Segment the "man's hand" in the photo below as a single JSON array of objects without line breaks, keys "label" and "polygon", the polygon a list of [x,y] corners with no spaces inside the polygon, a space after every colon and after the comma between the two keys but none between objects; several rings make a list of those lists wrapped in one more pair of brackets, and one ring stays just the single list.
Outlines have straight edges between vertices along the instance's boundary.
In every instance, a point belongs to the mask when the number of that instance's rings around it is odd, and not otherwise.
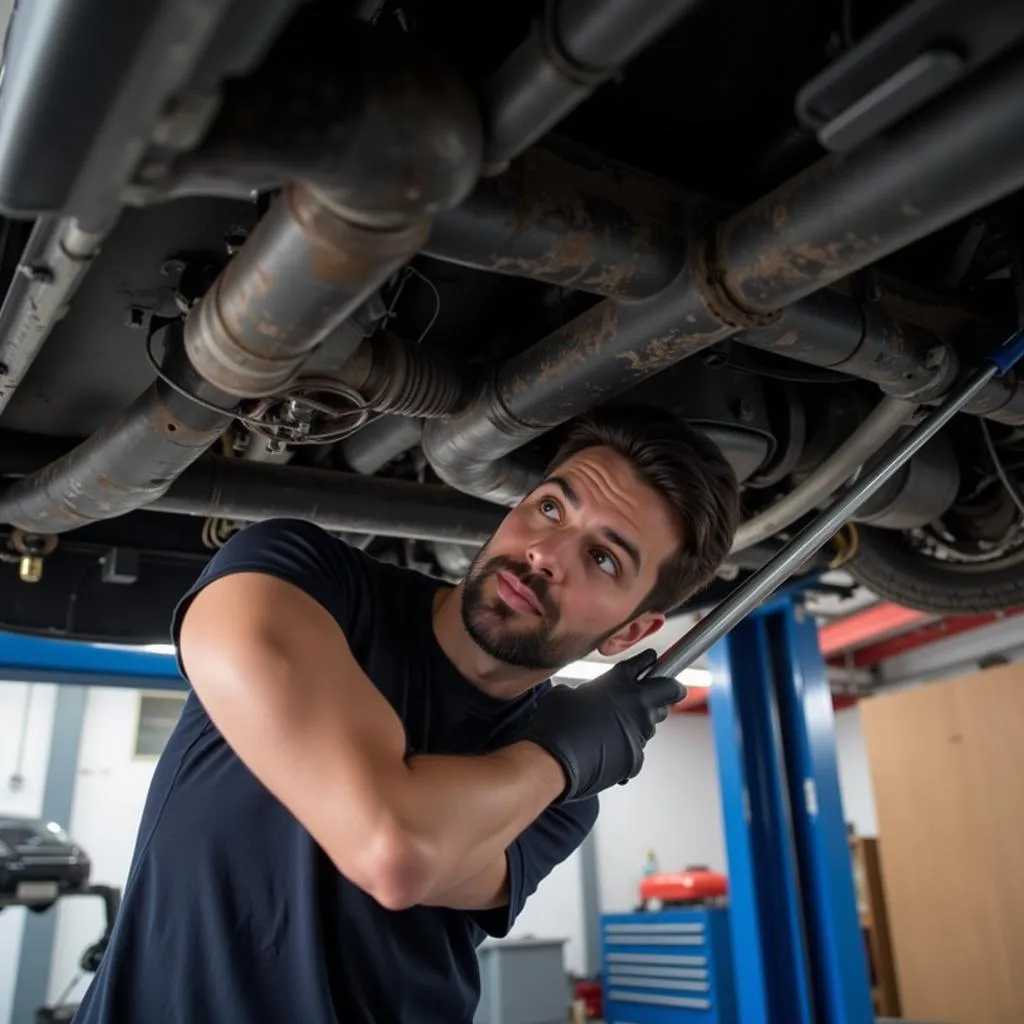
[{"label": "man's hand", "polygon": [[656,652],[648,650],[615,665],[601,677],[575,688],[557,685],[542,698],[531,721],[518,738],[539,744],[561,764],[567,783],[558,801],[565,802],[591,796],[613,785],[626,782],[637,774],[642,766],[644,746],[654,733],[656,725],[666,718],[669,706],[685,697],[686,689],[673,678],[658,676],[640,679],[640,675],[655,665]]}]

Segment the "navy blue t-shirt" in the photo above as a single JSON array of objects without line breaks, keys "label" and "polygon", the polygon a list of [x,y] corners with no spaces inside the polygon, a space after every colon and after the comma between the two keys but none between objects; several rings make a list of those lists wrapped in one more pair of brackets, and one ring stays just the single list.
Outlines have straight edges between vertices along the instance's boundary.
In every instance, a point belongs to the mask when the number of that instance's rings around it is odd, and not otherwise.
[{"label": "navy blue t-shirt", "polygon": [[[312,837],[239,760],[208,717],[194,692],[190,692],[181,717],[158,763],[144,809],[121,908],[107,952],[74,1020],[79,1024],[469,1024],[480,996],[476,948],[486,936],[503,937],[539,882],[581,843],[597,818],[597,799],[550,807],[509,847],[510,899],[506,908],[478,913],[422,907],[390,912],[340,874]],[[488,696],[459,674],[441,651],[432,630],[432,604],[438,580],[375,560],[305,521],[273,520],[243,529],[215,555],[174,615],[174,639],[191,597],[213,579],[244,570],[267,573],[298,586],[326,608],[344,631],[355,657],[404,722],[409,753],[476,754],[504,745],[548,683],[510,702]]]}]

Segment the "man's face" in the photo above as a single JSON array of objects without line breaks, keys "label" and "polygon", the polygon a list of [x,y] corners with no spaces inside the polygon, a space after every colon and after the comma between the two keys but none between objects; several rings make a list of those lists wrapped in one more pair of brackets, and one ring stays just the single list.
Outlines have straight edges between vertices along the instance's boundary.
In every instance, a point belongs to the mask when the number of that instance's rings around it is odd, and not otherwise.
[{"label": "man's face", "polygon": [[635,473],[629,462],[609,448],[588,448],[566,461],[512,511],[474,561],[463,584],[462,619],[467,630],[479,646],[497,660],[524,668],[553,671],[597,649],[604,655],[618,654],[662,626],[665,617],[656,611],[632,615],[654,586],[661,564],[675,552],[681,539],[669,503]]}]

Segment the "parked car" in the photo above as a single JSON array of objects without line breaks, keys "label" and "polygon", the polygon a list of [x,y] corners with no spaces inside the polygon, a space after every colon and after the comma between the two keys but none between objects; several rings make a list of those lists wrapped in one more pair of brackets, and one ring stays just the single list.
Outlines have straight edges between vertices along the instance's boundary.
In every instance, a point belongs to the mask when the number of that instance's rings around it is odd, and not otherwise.
[{"label": "parked car", "polygon": [[91,861],[85,852],[73,841],[59,824],[39,818],[4,815],[0,817],[0,910],[6,905],[25,905],[37,910],[47,909],[61,896],[84,889],[88,885],[91,873]]},{"label": "parked car", "polygon": [[[243,524],[276,514],[308,517],[378,556],[457,580],[508,507],[532,487],[572,416],[614,402],[676,408],[721,446],[742,484],[744,523],[718,581],[687,607],[707,605],[748,575],[1023,321],[1024,271],[1024,4],[1009,0],[539,0],[534,4],[456,0],[230,0],[201,4],[138,0],[118,6],[117,31],[107,0],[17,3],[8,28],[0,88],[0,545],[0,629],[130,643],[164,641],[172,606],[215,549]],[[1024,603],[1024,385],[1010,375],[992,383],[801,570],[840,566],[882,597],[936,613],[993,611]]]}]

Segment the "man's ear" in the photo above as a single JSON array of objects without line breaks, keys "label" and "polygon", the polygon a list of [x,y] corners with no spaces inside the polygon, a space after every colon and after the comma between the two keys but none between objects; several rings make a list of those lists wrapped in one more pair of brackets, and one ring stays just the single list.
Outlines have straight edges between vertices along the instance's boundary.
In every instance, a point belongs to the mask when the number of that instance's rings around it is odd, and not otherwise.
[{"label": "man's ear", "polygon": [[645,612],[638,616],[604,641],[598,648],[598,653],[604,656],[612,656],[622,653],[642,640],[658,631],[665,624],[665,617],[663,613],[657,612]]}]

